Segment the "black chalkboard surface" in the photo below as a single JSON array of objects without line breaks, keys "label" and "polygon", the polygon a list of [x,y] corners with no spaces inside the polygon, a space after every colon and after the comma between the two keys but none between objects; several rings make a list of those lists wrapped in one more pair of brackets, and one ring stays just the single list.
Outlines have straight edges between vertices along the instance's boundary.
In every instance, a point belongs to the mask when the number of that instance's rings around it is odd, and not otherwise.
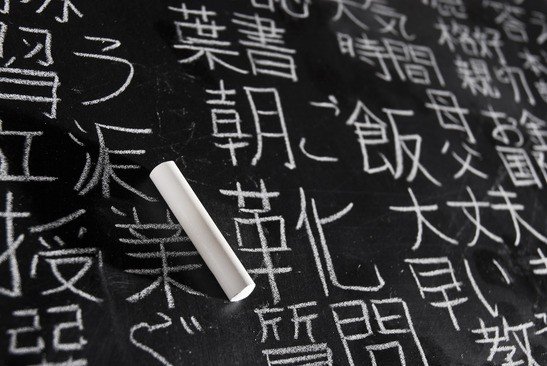
[{"label": "black chalkboard surface", "polygon": [[[527,0],[313,0],[163,1],[1,0],[0,13],[0,365],[547,365],[547,198],[547,2]],[[151,169],[167,159],[175,161],[258,286],[243,302],[230,303],[148,178]]]}]

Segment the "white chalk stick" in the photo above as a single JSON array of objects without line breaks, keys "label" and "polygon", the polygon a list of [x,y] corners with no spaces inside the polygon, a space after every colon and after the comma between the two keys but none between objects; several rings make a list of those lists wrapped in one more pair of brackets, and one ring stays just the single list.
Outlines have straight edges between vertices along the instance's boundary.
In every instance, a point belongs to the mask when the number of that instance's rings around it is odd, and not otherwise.
[{"label": "white chalk stick", "polygon": [[186,233],[217,280],[230,301],[238,301],[247,297],[255,289],[255,284],[233,251],[176,165],[172,160],[157,165],[150,174],[151,179]]}]

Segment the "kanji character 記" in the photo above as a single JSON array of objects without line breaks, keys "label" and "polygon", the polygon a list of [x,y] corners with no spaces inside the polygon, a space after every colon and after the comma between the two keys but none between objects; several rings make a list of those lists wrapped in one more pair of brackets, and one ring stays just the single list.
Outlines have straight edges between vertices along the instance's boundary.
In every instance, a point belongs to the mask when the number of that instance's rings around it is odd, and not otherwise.
[{"label": "kanji character \u8a18", "polygon": [[463,0],[422,0],[422,3],[431,7],[437,10],[438,14],[444,17],[454,17],[462,19],[467,19],[467,10]]},{"label": "kanji character \u8a18", "polygon": [[309,15],[309,8],[312,0],[251,0],[251,3],[254,8],[261,9],[266,9],[271,12],[275,11],[274,3],[280,3],[281,8],[285,13],[294,18],[301,19],[307,18]]},{"label": "kanji character \u8a18", "polygon": [[[60,0],[62,3],[62,11],[60,15],[55,16],[55,20],[60,23],[67,23],[69,20],[69,14],[73,14],[79,18],[83,18],[83,13],[79,11],[71,0]],[[46,10],[50,4],[53,0],[45,0],[42,4],[35,12],[39,14]],[[27,3],[32,0],[26,0],[21,2]]]},{"label": "kanji character \u8a18", "polygon": [[[49,269],[60,285],[56,287],[41,291],[41,295],[48,295],[57,294],[66,291],[93,302],[99,303],[104,300],[92,294],[77,287],[77,282],[83,279],[93,268],[100,273],[102,270],[102,254],[100,250],[96,248],[72,248],[56,250],[42,251],[35,254],[32,261],[31,268],[30,277],[34,279],[40,277],[38,267],[41,259],[49,265]],[[61,268],[65,268],[65,273],[62,272]]]},{"label": "kanji character \u8a18", "polygon": [[[43,131],[14,131],[4,130],[0,119],[0,181],[27,182],[49,182],[57,180],[57,177],[42,175],[33,175],[30,171],[30,162],[32,143],[34,139],[43,135]],[[22,153],[20,157],[12,156],[12,149],[19,144],[22,149]],[[17,158],[22,160],[17,164],[14,160]]]},{"label": "kanji character \u8a18", "polygon": [[251,65],[251,70],[254,75],[264,74],[298,81],[294,57],[296,50],[285,47],[284,36],[285,30],[277,26],[274,20],[256,15],[247,15],[235,12],[232,22],[239,26],[238,31],[244,38],[240,39],[239,43],[246,48],[247,55]]},{"label": "kanji character \u8a18", "polygon": [[190,56],[180,59],[178,62],[182,64],[189,64],[203,58],[206,60],[209,70],[214,70],[217,65],[241,74],[246,74],[249,72],[231,64],[223,59],[230,57],[239,56],[239,51],[231,50],[231,41],[224,41],[220,39],[220,33],[226,30],[225,26],[217,24],[215,20],[217,13],[209,10],[203,5],[199,8],[193,9],[189,9],[183,1],[180,8],[169,6],[168,9],[182,15],[182,20],[173,22],[177,35],[177,43],[173,46],[175,49],[189,52]]},{"label": "kanji character \u8a18", "polygon": [[444,90],[427,89],[426,92],[430,101],[424,104],[426,107],[435,111],[439,123],[442,128],[449,130],[453,130],[462,132],[466,135],[467,141],[473,144],[477,142],[465,117],[469,112],[469,110],[460,106],[455,96],[452,92]]},{"label": "kanji character \u8a18", "polygon": [[431,258],[421,258],[405,259],[405,262],[409,264],[410,269],[420,292],[421,297],[425,299],[426,295],[440,293],[442,294],[442,300],[429,302],[434,307],[447,309],[454,327],[458,332],[460,329],[457,318],[454,312],[454,307],[461,305],[467,301],[468,297],[463,297],[449,298],[449,291],[454,290],[459,293],[461,290],[462,283],[456,279],[455,272],[451,262],[447,257],[435,257]]},{"label": "kanji character \u8a18", "polygon": [[218,139],[227,139],[227,142],[214,142],[216,147],[229,150],[232,165],[237,167],[238,163],[236,154],[236,150],[247,147],[249,143],[243,140],[252,136],[242,132],[241,123],[241,118],[239,113],[235,107],[236,102],[229,97],[235,97],[236,93],[236,89],[226,89],[224,82],[221,78],[218,89],[205,89],[210,99],[206,99],[206,103],[211,106],[211,117],[213,133],[212,136]]},{"label": "kanji character \u8a18", "polygon": [[130,341],[134,346],[148,354],[163,365],[166,366],[174,366],[166,358],[157,351],[152,348],[148,345],[144,344],[141,340],[137,339],[136,332],[142,329],[146,329],[147,333],[151,334],[161,329],[165,329],[171,327],[173,323],[172,319],[167,315],[161,312],[155,313],[161,318],[160,322],[156,324],[150,324],[146,322],[141,322],[132,326],[129,332],[129,337]]},{"label": "kanji character \u8a18", "polygon": [[547,67],[543,63],[541,57],[537,55],[530,52],[526,47],[523,51],[517,55],[523,60],[522,68],[530,71],[538,77],[543,74],[547,74]]},{"label": "kanji character \u8a18", "polygon": [[531,11],[530,14],[530,23],[540,27],[540,31],[537,37],[536,38],[536,43],[539,45],[543,45],[547,40],[547,23],[546,19],[545,14],[539,11]]},{"label": "kanji character \u8a18", "polygon": [[313,364],[317,365],[332,366],[334,365],[332,351],[326,343],[317,343],[315,344],[264,350],[262,352],[266,358],[268,366],[283,365],[288,365],[293,366],[302,365],[302,362],[308,363],[308,361],[313,360]]},{"label": "kanji character \u8a18", "polygon": [[536,266],[538,267],[532,269],[533,273],[536,275],[540,275],[544,276],[547,275],[547,258],[544,254],[542,250],[538,247],[537,250],[538,257],[535,257],[529,260],[529,264],[532,266]]},{"label": "kanji character \u8a18", "polygon": [[490,208],[495,211],[506,211],[510,217],[514,228],[515,236],[514,245],[517,246],[520,244],[521,236],[521,226],[523,227],[535,237],[542,242],[547,244],[547,237],[542,234],[532,227],[528,222],[523,219],[519,213],[525,209],[523,204],[513,202],[512,200],[517,198],[517,194],[514,192],[506,191],[501,185],[495,190],[488,191],[488,196],[501,199],[504,203],[491,203]]},{"label": "kanji character \u8a18", "polygon": [[480,209],[490,207],[490,203],[485,201],[477,201],[475,195],[469,186],[467,186],[466,190],[470,200],[449,201],[445,202],[448,207],[461,208],[463,213],[474,226],[474,233],[472,239],[468,242],[467,246],[475,246],[478,241],[481,234],[484,234],[492,240],[498,243],[503,243],[503,239],[489,230],[482,224]]},{"label": "kanji character \u8a18", "polygon": [[[460,146],[462,146],[466,154],[464,159],[458,152],[451,151],[451,156],[460,164],[460,168],[457,172],[453,174],[453,179],[460,179],[465,176],[468,172],[479,178],[483,179],[487,179],[488,175],[472,164],[473,159],[481,159],[482,155],[478,152],[465,143]],[[450,148],[450,143],[446,140],[440,152],[444,155],[447,154]]]},{"label": "kanji character \u8a18", "polygon": [[[287,266],[283,267],[277,267],[274,263],[271,253],[292,251],[287,245],[285,229],[285,220],[281,215],[271,216],[263,216],[260,214],[267,214],[272,210],[270,199],[279,197],[280,193],[267,191],[264,181],[260,179],[260,191],[246,190],[242,190],[240,182],[236,182],[236,190],[227,190],[223,189],[219,192],[225,196],[237,198],[238,208],[241,213],[252,216],[234,218],[236,232],[239,250],[243,252],[262,254],[262,266],[257,268],[248,269],[249,274],[265,275],[268,279],[270,290],[274,304],[280,303],[281,297],[276,278],[279,274],[286,274],[292,271],[292,267]],[[256,232],[260,246],[256,248],[245,245],[246,239],[248,239],[250,234],[248,231],[254,228]],[[279,242],[277,246],[273,243],[274,239],[269,238],[266,234],[268,232],[273,234],[277,232],[279,236]],[[260,207],[249,206],[249,199],[260,202]]]},{"label": "kanji character \u8a18", "polygon": [[505,66],[501,66],[503,67],[496,68],[495,72],[497,79],[503,83],[510,85],[512,89],[514,97],[514,101],[517,103],[521,103],[521,87],[524,92],[526,99],[530,105],[535,105],[536,101],[526,78],[522,69],[515,67]]},{"label": "kanji character \u8a18", "polygon": [[[477,338],[474,343],[489,345],[490,348],[487,360],[490,362],[503,362],[502,365],[520,365],[524,364],[532,366],[539,366],[532,353],[528,331],[535,326],[532,322],[528,322],[510,326],[505,318],[502,318],[502,327],[495,325],[487,327],[485,322],[479,317],[480,327],[470,331],[478,335],[483,338]],[[500,357],[495,357],[500,353]]]},{"label": "kanji character \u8a18", "polygon": [[57,115],[57,105],[60,100],[58,96],[58,90],[60,83],[57,73],[53,71],[44,71],[32,69],[28,69],[7,67],[0,67],[0,78],[6,81],[0,85],[0,100],[6,100],[14,102],[20,102],[33,103],[49,105],[49,110],[42,113],[47,117],[51,119],[55,119]]},{"label": "kanji character \u8a18", "polygon": [[81,195],[85,195],[100,184],[103,198],[109,198],[111,194],[111,179],[123,188],[148,201],[156,201],[156,199],[142,192],[131,186],[119,177],[116,170],[135,170],[141,167],[135,164],[117,164],[112,161],[113,157],[136,156],[145,154],[147,150],[141,149],[120,149],[108,147],[105,138],[105,132],[113,133],[111,131],[132,135],[147,135],[152,133],[152,129],[143,129],[127,128],[95,123],[95,127],[97,135],[99,148],[97,161],[94,171],[89,178],[92,163],[90,154],[86,151],[86,162],[81,174],[74,188]]},{"label": "kanji character \u8a18", "polygon": [[123,58],[106,54],[108,52],[119,48],[121,44],[118,40],[109,38],[85,36],[84,38],[89,41],[95,42],[99,42],[101,48],[100,53],[78,52],[72,52],[76,56],[88,59],[99,60],[124,65],[128,67],[128,74],[121,86],[120,86],[115,90],[105,95],[81,102],[84,105],[93,105],[102,103],[118,96],[124,92],[130,84],[134,75],[134,68],[132,63]]},{"label": "kanji character \u8a18", "polygon": [[175,299],[173,295],[173,287],[187,293],[199,296],[204,296],[204,294],[180,282],[173,276],[181,272],[197,270],[203,267],[197,251],[192,246],[189,239],[183,232],[179,224],[174,223],[168,210],[166,213],[166,221],[161,223],[142,223],[135,208],[133,208],[133,223],[127,224],[116,224],[116,228],[127,230],[130,236],[119,238],[119,242],[132,248],[126,252],[127,256],[141,261],[143,267],[126,269],[125,272],[132,274],[156,276],[153,282],[140,291],[126,298],[131,303],[139,302],[148,296],[155,290],[164,290],[168,308],[175,308]]},{"label": "kanji character \u8a18", "polygon": [[[50,307],[45,310],[45,314],[36,308],[30,308],[17,310],[12,313],[13,317],[19,319],[30,318],[22,321],[29,325],[14,327],[9,328],[6,333],[9,337],[9,353],[13,356],[41,356],[41,361],[34,365],[53,366],[61,365],[86,366],[88,361],[84,358],[73,358],[77,353],[83,351],[88,342],[84,334],[85,329],[83,321],[82,310],[77,303]],[[43,323],[49,325],[50,320],[54,320],[51,331],[44,329]],[[67,353],[71,354],[66,361],[60,363],[59,358],[64,357]],[[58,362],[51,362],[46,359],[52,355]],[[41,321],[47,313],[48,322]],[[58,318],[64,321],[55,320]]]},{"label": "kanji character \u8a18", "polygon": [[14,211],[13,194],[12,192],[8,191],[5,196],[4,212],[0,212],[0,216],[4,222],[5,242],[4,240],[5,247],[0,256],[0,266],[2,265],[7,266],[9,271],[8,284],[3,284],[0,288],[0,295],[11,297],[18,297],[22,295],[22,290],[21,277],[18,258],[17,257],[17,251],[19,247],[23,242],[25,238],[25,234],[21,234],[15,237],[14,219],[18,219],[27,218],[31,216],[30,212],[20,211]]},{"label": "kanji character \u8a18", "polygon": [[429,220],[424,217],[424,212],[434,212],[438,210],[438,204],[426,205],[420,205],[417,200],[411,188],[407,188],[412,202],[412,206],[391,206],[388,208],[392,211],[407,213],[412,213],[416,215],[417,231],[416,239],[411,249],[416,250],[419,248],[422,242],[423,230],[424,225],[440,238],[453,245],[457,245],[458,241],[448,236],[435,227]]},{"label": "kanji character \u8a18", "polygon": [[540,188],[543,186],[541,181],[529,156],[527,151],[523,148],[519,148],[503,146],[495,146],[499,156],[502,161],[504,166],[510,177],[512,182],[515,187],[532,186],[536,186]]},{"label": "kanji character \u8a18", "polygon": [[[360,146],[363,159],[363,170],[370,174],[374,174],[388,171],[396,179],[402,178],[405,166],[403,158],[408,157],[412,163],[406,179],[409,182],[413,182],[419,172],[434,185],[441,186],[441,183],[432,176],[420,162],[422,142],[421,136],[417,134],[406,135],[400,133],[395,121],[395,116],[409,117],[414,115],[413,111],[409,110],[398,110],[385,108],[381,110],[386,114],[388,122],[385,122],[377,116],[362,102],[358,100],[354,110],[346,122],[346,125],[353,126]],[[384,146],[388,145],[394,156],[394,164],[390,161],[383,151],[377,153],[381,164],[373,164],[370,150],[374,146]]]},{"label": "kanji character \u8a18", "polygon": [[[254,166],[262,159],[264,143],[265,138],[278,139],[283,140],[288,162],[284,162],[285,167],[292,170],[296,168],[296,164],[294,159],[284,114],[282,107],[279,93],[276,88],[264,88],[244,87],[245,92],[252,112],[256,132],[257,150],[252,160],[251,164]],[[277,130],[270,130],[275,122]]]},{"label": "kanji character \u8a18", "polygon": [[[68,322],[62,322],[55,324],[54,328],[52,332],[53,338],[53,348],[58,351],[81,351],[88,342],[85,337],[81,334],[84,330],[82,311],[79,304],[70,304],[68,305],[57,306],[46,309],[48,314],[73,314],[75,319]],[[78,334],[77,340],[70,342],[67,341],[67,337],[63,335],[63,333]],[[79,333],[74,332],[78,329]],[[75,339],[74,335],[70,338]]]},{"label": "kanji character \u8a18", "polygon": [[[30,318],[29,320],[24,322],[28,325],[8,329],[6,333],[9,337],[9,341],[8,352],[12,355],[39,354],[45,349],[45,343],[43,338],[40,334],[41,328],[40,316],[37,308],[30,309],[23,309],[12,311],[12,318]],[[26,341],[22,340],[26,337]],[[29,342],[30,338],[33,341]]]},{"label": "kanji character \u8a18", "polygon": [[528,35],[526,31],[526,24],[519,18],[525,16],[525,10],[521,7],[498,1],[484,0],[482,3],[484,7],[491,7],[497,14],[494,19],[495,23],[502,26],[506,34],[509,39],[516,42],[527,43],[528,41]]},{"label": "kanji character \u8a18", "polygon": [[492,77],[488,68],[488,65],[485,60],[473,58],[467,61],[463,60],[458,56],[454,63],[457,69],[457,74],[461,81],[461,85],[462,89],[469,89],[474,96],[478,93],[484,96],[495,98],[500,98],[501,95],[498,89],[492,85]]},{"label": "kanji character \u8a18", "polygon": [[[350,212],[353,207],[353,202],[347,205],[339,211],[325,217],[320,217],[317,208],[315,198],[309,199],[310,208],[308,208],[308,200],[303,189],[300,187],[300,214],[296,228],[296,230],[305,229],[313,254],[316,267],[322,286],[325,296],[329,297],[329,285],[345,290],[359,291],[364,292],[375,292],[383,288],[385,282],[380,273],[377,266],[374,264],[374,278],[369,286],[342,284],[339,280],[331,253],[325,236],[324,225],[337,221]],[[318,236],[314,235],[314,230],[318,232]]]}]

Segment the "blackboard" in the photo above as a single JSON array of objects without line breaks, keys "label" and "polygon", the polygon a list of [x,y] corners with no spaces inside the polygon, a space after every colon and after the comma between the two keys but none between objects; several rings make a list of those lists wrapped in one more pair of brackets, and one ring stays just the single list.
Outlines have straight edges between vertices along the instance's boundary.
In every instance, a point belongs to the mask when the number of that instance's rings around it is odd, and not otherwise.
[{"label": "blackboard", "polygon": [[[1,0],[0,5],[0,364],[13,365],[539,365],[547,364],[547,246],[547,2],[527,0],[335,0],[163,1]],[[153,166],[174,159],[258,286],[250,297],[230,304],[147,177]]]}]

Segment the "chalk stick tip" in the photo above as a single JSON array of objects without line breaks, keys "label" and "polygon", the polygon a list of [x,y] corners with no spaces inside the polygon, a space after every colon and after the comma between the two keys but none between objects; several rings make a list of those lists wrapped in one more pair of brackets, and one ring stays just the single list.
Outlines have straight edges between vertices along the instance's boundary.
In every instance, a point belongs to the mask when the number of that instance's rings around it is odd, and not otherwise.
[{"label": "chalk stick tip", "polygon": [[245,287],[238,293],[229,299],[232,302],[236,302],[244,299],[250,295],[252,293],[256,286],[254,282],[252,283],[251,283]]},{"label": "chalk stick tip", "polygon": [[150,178],[152,178],[159,173],[162,169],[162,167],[169,165],[176,167],[176,163],[173,161],[165,161],[155,166],[151,171],[149,175]]}]

